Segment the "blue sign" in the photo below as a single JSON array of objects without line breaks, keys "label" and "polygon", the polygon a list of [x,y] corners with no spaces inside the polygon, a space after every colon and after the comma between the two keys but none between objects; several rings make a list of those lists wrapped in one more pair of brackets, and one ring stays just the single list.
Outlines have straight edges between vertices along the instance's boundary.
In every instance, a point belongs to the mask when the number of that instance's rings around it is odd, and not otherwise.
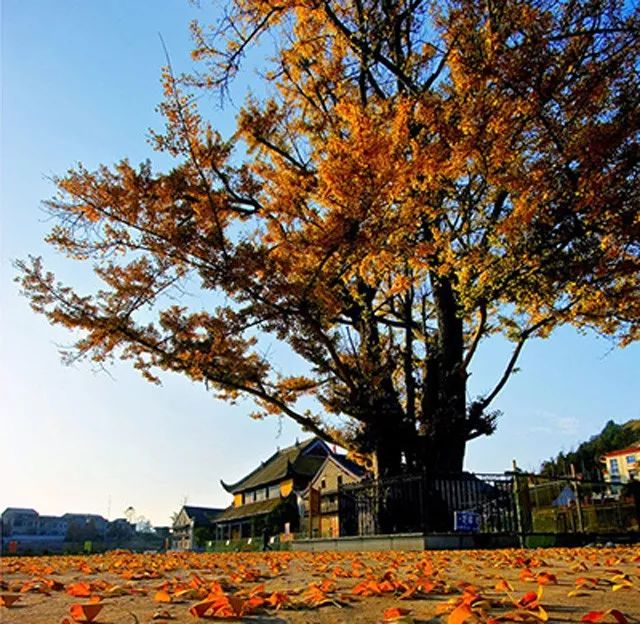
[{"label": "blue sign", "polygon": [[475,512],[465,511],[454,511],[454,530],[456,531],[474,533],[479,532],[480,528],[480,521],[481,519],[479,514]]}]

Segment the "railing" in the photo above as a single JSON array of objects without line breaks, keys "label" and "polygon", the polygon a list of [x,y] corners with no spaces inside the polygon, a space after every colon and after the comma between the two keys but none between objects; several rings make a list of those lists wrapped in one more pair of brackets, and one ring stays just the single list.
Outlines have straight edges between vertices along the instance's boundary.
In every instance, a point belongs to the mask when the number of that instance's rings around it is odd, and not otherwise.
[{"label": "railing", "polygon": [[524,480],[525,486],[525,494],[524,507],[530,514],[528,529],[535,533],[579,533],[600,534],[640,531],[640,512],[630,488],[624,484],[590,481],[567,477],[549,478],[529,474]]},{"label": "railing", "polygon": [[479,531],[495,533],[513,533],[517,531],[517,516],[513,491],[513,478],[509,475],[477,475],[464,473],[457,475],[411,475],[342,486],[339,490],[340,535],[369,535],[391,533],[424,532],[444,532],[453,531],[457,512],[471,512],[479,524]]},{"label": "railing", "polygon": [[616,534],[640,531],[640,494],[636,491],[635,498],[626,486],[571,478],[552,478],[521,473],[481,474],[462,473],[455,475],[410,475],[340,486],[338,495],[340,535],[370,535],[415,532],[450,532],[460,528],[460,519],[473,521],[468,530],[477,533],[519,535],[523,538],[532,534]]},{"label": "railing", "polygon": [[337,496],[334,501],[325,500],[321,500],[320,507],[320,512],[323,514],[331,514],[339,512],[339,502]]}]

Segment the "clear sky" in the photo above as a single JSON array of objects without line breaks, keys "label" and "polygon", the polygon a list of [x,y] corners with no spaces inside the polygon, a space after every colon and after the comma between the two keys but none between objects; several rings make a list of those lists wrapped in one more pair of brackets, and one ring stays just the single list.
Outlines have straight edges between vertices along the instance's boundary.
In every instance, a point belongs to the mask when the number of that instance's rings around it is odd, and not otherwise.
[{"label": "clear sky", "polygon": [[[0,327],[0,510],[8,506],[34,507],[41,513],[90,512],[118,518],[129,505],[157,525],[166,524],[185,499],[193,505],[226,506],[230,501],[218,480],[235,481],[275,450],[305,436],[290,422],[274,418],[259,422],[248,419],[250,404],[227,405],[211,398],[203,387],[176,376],[168,376],[160,388],[147,383],[125,365],[115,365],[108,374],[94,372],[89,364],[68,368],[61,365],[56,346],[71,342],[70,336],[34,314],[18,294],[12,260],[36,253],[71,283],[82,283],[82,266],[68,266],[41,241],[50,226],[39,204],[54,192],[48,177],[81,162],[90,167],[128,156],[133,163],[149,157],[159,165],[163,162],[146,144],[147,128],[161,126],[155,107],[161,99],[159,77],[164,55],[158,34],[162,34],[177,72],[190,68],[188,24],[191,19],[212,20],[215,3],[202,0],[200,9],[184,0],[3,0],[2,5],[2,77]],[[465,467],[482,473],[508,470],[514,457],[523,468],[534,469],[545,459],[599,431],[607,420],[623,421],[640,417],[639,387],[640,347],[617,350],[606,340],[564,329],[547,340],[528,344],[520,363],[521,372],[513,378],[495,405],[504,412],[497,434],[470,443]],[[471,378],[471,395],[490,387],[507,356],[506,344],[484,345]],[[233,107],[220,111],[214,101],[201,103],[217,126],[226,133],[234,120]]]}]

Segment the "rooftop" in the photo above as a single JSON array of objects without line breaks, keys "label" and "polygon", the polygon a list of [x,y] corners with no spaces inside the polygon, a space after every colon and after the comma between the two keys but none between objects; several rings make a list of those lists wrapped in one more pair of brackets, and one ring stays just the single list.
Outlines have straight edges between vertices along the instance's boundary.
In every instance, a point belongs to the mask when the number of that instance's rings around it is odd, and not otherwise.
[{"label": "rooftop", "polygon": [[193,520],[196,525],[208,525],[212,523],[223,510],[220,508],[213,508],[194,506],[186,505],[182,508],[188,516]]},{"label": "rooftop", "polygon": [[9,512],[20,513],[27,513],[39,515],[37,514],[39,513],[35,510],[30,508],[16,508],[8,507],[2,512],[2,516],[3,515]]},{"label": "rooftop", "polygon": [[107,520],[102,516],[98,514],[86,513],[69,513],[69,512],[64,514],[59,518],[66,519],[92,519],[101,520],[107,522]]},{"label": "rooftop", "polygon": [[349,459],[348,459],[346,455],[336,454],[332,454],[331,458],[339,464],[346,470],[350,472],[357,477],[364,477],[367,473],[364,467]]},{"label": "rooftop", "polygon": [[222,486],[230,493],[237,493],[280,481],[289,476],[299,475],[312,477],[317,471],[331,451],[324,441],[314,437],[286,448],[279,450],[245,477],[233,484],[227,484],[221,480]]},{"label": "rooftop", "polygon": [[628,454],[640,452],[640,444],[637,445],[618,450],[608,452],[603,455],[604,458],[609,457]]},{"label": "rooftop", "polygon": [[283,503],[283,499],[279,498],[265,500],[236,507],[231,506],[222,512],[216,519],[216,523],[225,521],[236,520],[248,517],[263,515],[267,514],[274,510]]}]

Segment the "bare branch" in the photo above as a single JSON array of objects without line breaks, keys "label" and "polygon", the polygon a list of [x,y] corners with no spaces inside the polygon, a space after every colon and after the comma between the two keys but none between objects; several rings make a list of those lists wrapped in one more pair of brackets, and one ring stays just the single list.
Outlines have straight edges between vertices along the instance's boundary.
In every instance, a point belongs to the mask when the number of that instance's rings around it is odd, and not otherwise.
[{"label": "bare branch", "polygon": [[526,341],[537,331],[554,320],[555,316],[549,316],[523,331],[522,331],[501,378],[489,395],[479,401],[478,404],[484,411],[500,392],[506,384],[514,369],[523,347]]}]

